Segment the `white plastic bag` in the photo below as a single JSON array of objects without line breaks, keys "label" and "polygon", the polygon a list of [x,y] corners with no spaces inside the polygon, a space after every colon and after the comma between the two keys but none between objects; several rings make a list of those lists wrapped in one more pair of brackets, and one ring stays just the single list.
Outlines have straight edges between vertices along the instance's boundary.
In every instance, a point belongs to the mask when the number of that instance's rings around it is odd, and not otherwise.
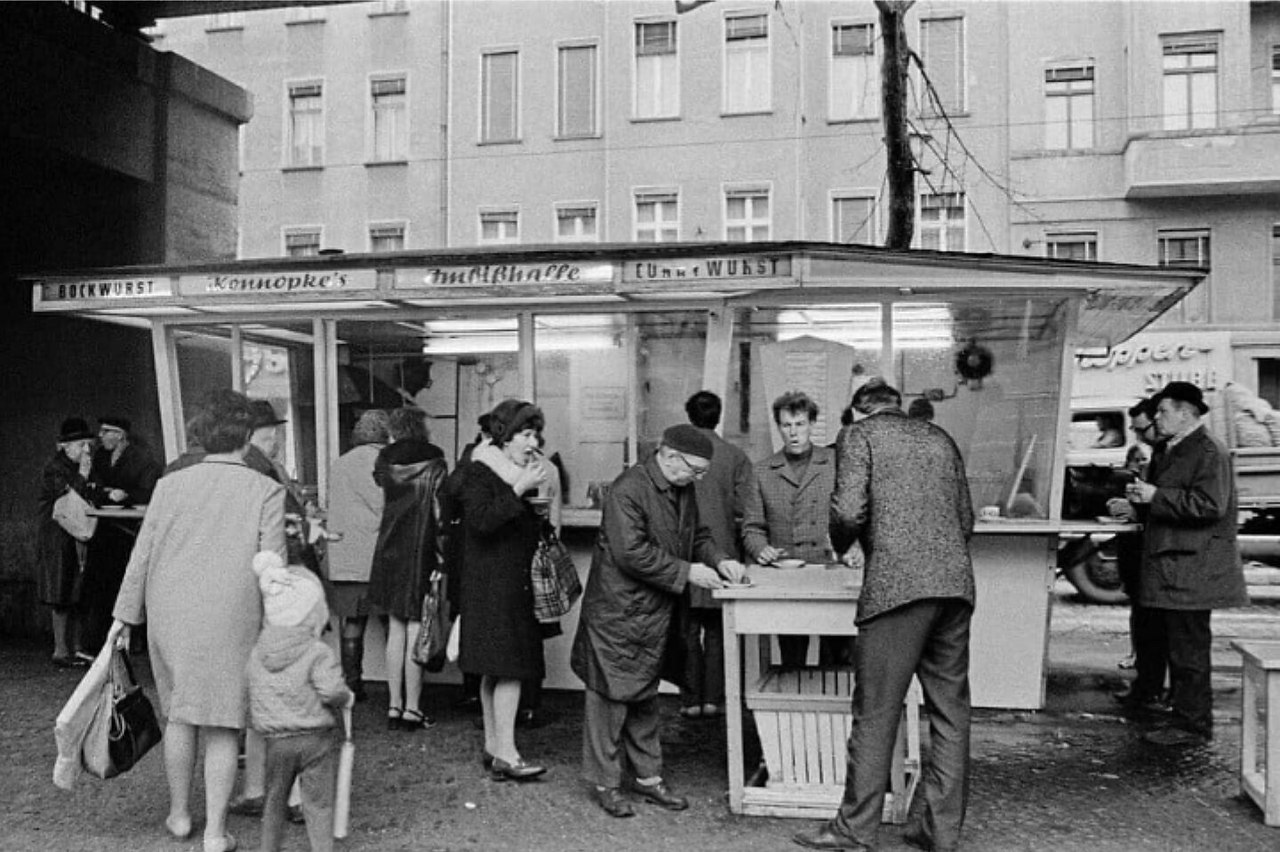
[{"label": "white plastic bag", "polygon": [[88,515],[89,504],[81,495],[72,488],[68,488],[66,492],[55,501],[52,511],[52,517],[67,533],[80,542],[87,542],[93,535],[96,530],[97,518]]},{"label": "white plastic bag", "polygon": [[82,747],[99,706],[99,698],[109,681],[113,642],[106,642],[102,649],[56,718],[54,734],[57,745],[57,755],[53,772],[53,783],[61,789],[71,790],[84,770],[82,762]]},{"label": "white plastic bag", "polygon": [[446,647],[446,657],[449,662],[456,663],[459,657],[460,645],[460,627],[461,617],[460,615],[453,620]]}]

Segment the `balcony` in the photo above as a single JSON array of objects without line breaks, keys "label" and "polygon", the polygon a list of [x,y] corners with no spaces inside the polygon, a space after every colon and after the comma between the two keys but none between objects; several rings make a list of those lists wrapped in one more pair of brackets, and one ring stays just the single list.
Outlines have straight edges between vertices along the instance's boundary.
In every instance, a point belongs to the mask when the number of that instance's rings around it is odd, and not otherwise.
[{"label": "balcony", "polygon": [[1124,151],[1126,195],[1130,199],[1280,193],[1280,122],[1241,127],[1174,133],[1161,133],[1132,137]]}]

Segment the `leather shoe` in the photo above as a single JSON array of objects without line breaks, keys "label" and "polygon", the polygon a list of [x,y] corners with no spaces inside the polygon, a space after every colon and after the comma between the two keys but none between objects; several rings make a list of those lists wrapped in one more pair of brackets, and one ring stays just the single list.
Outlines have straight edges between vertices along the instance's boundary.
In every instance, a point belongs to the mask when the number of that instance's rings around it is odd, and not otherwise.
[{"label": "leather shoe", "polygon": [[1155,729],[1143,734],[1142,739],[1146,742],[1157,745],[1171,747],[1188,747],[1205,745],[1211,739],[1211,735],[1177,726],[1169,726]]},{"label": "leather shoe", "polygon": [[853,850],[853,852],[867,852],[872,848],[837,831],[829,821],[812,832],[801,832],[793,835],[793,841],[799,845],[810,849],[827,850]]},{"label": "leather shoe", "polygon": [[929,837],[923,827],[917,825],[909,827],[905,830],[902,836],[903,841],[910,846],[928,852],[954,852],[956,846],[946,847],[939,845]]},{"label": "leather shoe", "polygon": [[493,781],[500,781],[513,780],[519,782],[530,781],[546,773],[546,767],[528,763],[521,759],[513,763],[507,761],[500,758],[494,757],[490,769],[490,776]]},{"label": "leather shoe", "polygon": [[630,802],[624,797],[619,787],[596,789],[595,794],[596,801],[606,813],[615,818],[625,818],[634,816],[635,812]]},{"label": "leather shoe", "polygon": [[642,784],[637,781],[630,786],[632,792],[653,803],[673,811],[683,811],[689,807],[689,802],[687,798],[673,793],[664,781],[659,781],[655,784]]}]

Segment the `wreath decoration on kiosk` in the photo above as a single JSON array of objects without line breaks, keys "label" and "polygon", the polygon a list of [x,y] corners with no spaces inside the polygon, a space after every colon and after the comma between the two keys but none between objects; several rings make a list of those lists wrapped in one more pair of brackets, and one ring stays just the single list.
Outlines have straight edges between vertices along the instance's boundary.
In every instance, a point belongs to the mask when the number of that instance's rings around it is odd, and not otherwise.
[{"label": "wreath decoration on kiosk", "polygon": [[980,389],[982,385],[982,380],[992,372],[993,366],[993,356],[990,350],[971,339],[968,344],[957,352],[955,362],[955,368],[964,383],[968,384],[974,389]]}]

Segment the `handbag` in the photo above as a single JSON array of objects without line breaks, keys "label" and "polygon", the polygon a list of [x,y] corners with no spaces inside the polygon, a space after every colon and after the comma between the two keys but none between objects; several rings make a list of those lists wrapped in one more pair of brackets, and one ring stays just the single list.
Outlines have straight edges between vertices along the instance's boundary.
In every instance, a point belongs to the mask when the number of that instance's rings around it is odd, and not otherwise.
[{"label": "handbag", "polygon": [[538,621],[545,623],[556,620],[568,613],[582,592],[582,585],[572,558],[553,530],[549,527],[543,531],[532,561],[531,574],[535,615]]},{"label": "handbag", "polygon": [[438,672],[443,669],[450,625],[449,604],[445,591],[445,577],[440,571],[434,571],[431,576],[428,589],[423,600],[419,633],[413,649],[413,661],[424,667],[430,672]]},{"label": "handbag", "polygon": [[153,706],[134,677],[127,653],[119,648],[112,650],[108,676],[99,693],[97,710],[83,743],[82,758],[84,768],[97,778],[108,779],[127,771],[161,740],[162,732]]},{"label": "handbag", "polygon": [[70,487],[53,503],[52,518],[67,533],[80,542],[86,542],[94,535],[97,525],[97,518],[88,515],[89,503],[76,491]]}]

